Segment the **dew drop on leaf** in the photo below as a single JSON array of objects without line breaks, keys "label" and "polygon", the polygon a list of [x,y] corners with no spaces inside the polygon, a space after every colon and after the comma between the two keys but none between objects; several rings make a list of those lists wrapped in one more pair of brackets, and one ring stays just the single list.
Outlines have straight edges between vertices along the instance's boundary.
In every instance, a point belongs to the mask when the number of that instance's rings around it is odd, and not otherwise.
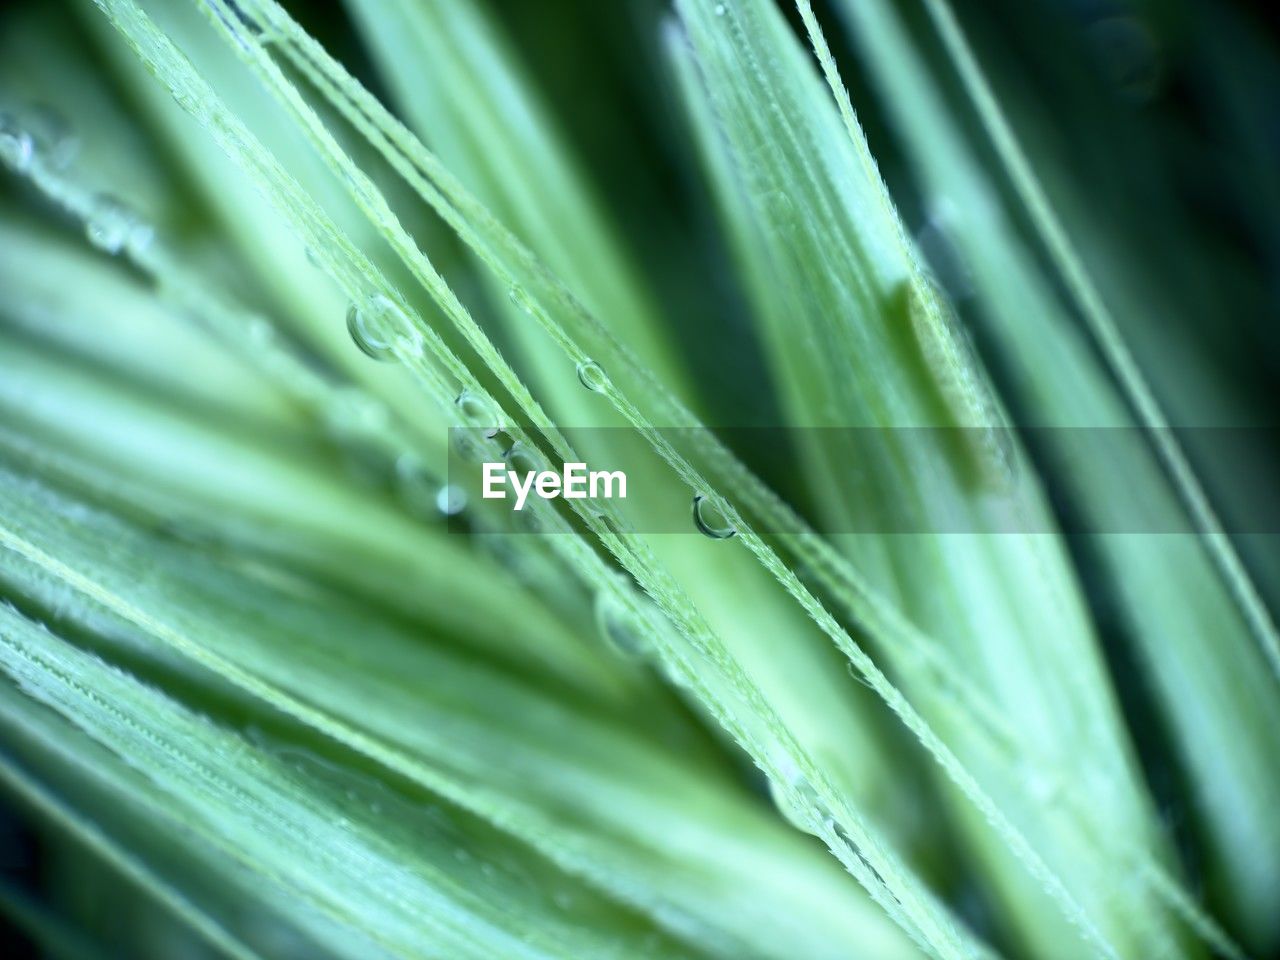
[{"label": "dew drop on leaf", "polygon": [[[140,223],[131,209],[117,198],[109,194],[98,194],[92,200],[86,223],[86,236],[95,247],[111,255],[119,254],[131,241],[136,231],[144,231],[149,242],[150,236],[150,227]],[[139,234],[138,240],[145,239]]]},{"label": "dew drop on leaf", "polygon": [[364,304],[352,304],[347,313],[347,329],[354,343],[366,356],[379,361],[387,361],[395,358],[393,340],[395,326],[407,327],[403,312],[389,297],[379,294],[372,297]]},{"label": "dew drop on leaf", "polygon": [[599,393],[603,393],[608,385],[608,377],[598,363],[590,359],[585,359],[577,364],[576,370],[579,381],[586,389]]},{"label": "dew drop on leaf", "polygon": [[494,437],[501,431],[501,426],[491,404],[483,396],[468,390],[463,390],[458,396],[455,403],[466,422],[472,426],[482,429],[485,437],[490,438]]},{"label": "dew drop on leaf", "polygon": [[731,538],[737,533],[736,529],[728,522],[722,509],[708,497],[698,493],[693,500],[693,517],[695,525],[700,532],[710,538],[720,540]]}]

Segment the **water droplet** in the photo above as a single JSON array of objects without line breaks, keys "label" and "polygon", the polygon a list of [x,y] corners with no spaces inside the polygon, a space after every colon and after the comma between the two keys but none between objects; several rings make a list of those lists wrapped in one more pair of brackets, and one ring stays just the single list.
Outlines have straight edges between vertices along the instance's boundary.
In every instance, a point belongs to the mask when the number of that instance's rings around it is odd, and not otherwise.
[{"label": "water droplet", "polygon": [[456,399],[455,403],[465,419],[469,424],[482,430],[485,437],[494,438],[501,430],[501,425],[492,405],[484,396],[464,389]]},{"label": "water droplet", "polygon": [[467,500],[465,492],[460,488],[454,485],[443,485],[438,490],[435,503],[437,511],[442,515],[447,517],[459,515],[465,508]]},{"label": "water droplet", "polygon": [[364,354],[375,360],[384,361],[395,359],[395,344],[394,337],[410,329],[407,317],[397,304],[386,295],[376,294],[363,304],[352,304],[347,313],[347,327],[353,341]]},{"label": "water droplet", "polygon": [[609,383],[608,377],[598,363],[588,358],[583,360],[577,364],[576,371],[580,383],[589,390],[599,393],[604,393]]},{"label": "water droplet", "polygon": [[698,530],[705,535],[713,539],[727,539],[734,536],[737,532],[726,518],[724,510],[713,500],[699,493],[693,499],[693,519]]},{"label": "water droplet", "polygon": [[721,17],[725,15],[726,11],[726,7],[724,3],[719,3],[714,7],[714,12],[716,16]]},{"label": "water droplet", "polygon": [[99,194],[92,199],[92,206],[86,221],[86,235],[93,245],[107,253],[114,255],[125,249],[135,231],[141,228],[149,230],[145,225],[141,225],[132,210],[117,198],[108,194]]},{"label": "water droplet", "polygon": [[50,169],[57,171],[65,170],[74,159],[79,147],[79,142],[70,124],[59,112],[44,104],[33,104],[23,112],[24,125],[32,141],[33,150]]},{"label": "water droplet", "polygon": [[22,174],[29,168],[34,151],[34,146],[30,133],[22,126],[14,115],[8,112],[0,113],[0,158],[10,169]]},{"label": "water droplet", "polygon": [[624,601],[613,590],[601,589],[595,596],[594,613],[597,627],[603,639],[625,656],[636,658],[644,656],[648,645],[640,622]]}]

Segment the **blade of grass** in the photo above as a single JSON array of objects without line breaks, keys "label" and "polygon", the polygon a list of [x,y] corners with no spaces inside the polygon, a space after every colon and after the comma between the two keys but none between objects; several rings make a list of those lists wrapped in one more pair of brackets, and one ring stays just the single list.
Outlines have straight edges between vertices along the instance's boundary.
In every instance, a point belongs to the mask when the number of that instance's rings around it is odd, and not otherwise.
[{"label": "blade of grass", "polygon": [[[116,788],[159,813],[159,798],[170,805],[158,825],[185,815],[186,829],[267,880],[276,875],[311,909],[326,919],[319,924],[299,908],[290,917],[317,933],[329,924],[348,929],[389,954],[444,953],[458,957],[591,955],[637,957],[668,953],[692,957],[640,925],[618,917],[597,927],[576,924],[541,906],[552,890],[566,889],[580,901],[580,916],[611,908],[518,849],[484,842],[485,832],[468,827],[444,807],[427,807],[410,819],[408,802],[398,807],[392,820],[363,800],[343,802],[342,784],[326,784],[320,762],[303,760],[290,769],[283,761],[249,745],[107,665],[8,613],[4,618],[5,672],[24,685],[28,694],[70,720],[90,738],[131,761],[142,777],[103,761],[94,769]],[[452,848],[462,838],[476,845],[474,859],[458,859]],[[53,750],[77,751],[78,741],[69,737]],[[343,955],[366,955],[334,943]],[[392,792],[382,802],[396,802]]]},{"label": "blade of grass", "polygon": [[[783,957],[803,943],[806,955],[840,957],[849,938],[875,938],[888,956],[908,953],[842,882],[838,868],[742,798],[714,768],[686,752],[679,760],[655,738],[668,735],[659,715],[558,700],[513,671],[499,672],[442,648],[424,647],[421,635],[409,635],[363,610],[310,590],[296,597],[251,581],[82,509],[75,525],[54,522],[68,507],[13,490],[7,506],[50,518],[31,522],[25,532],[46,553],[74,559],[80,568],[101,568],[107,558],[133,575],[101,584],[116,599],[102,610],[123,618],[123,607],[156,611],[220,662],[233,664],[299,702],[322,703],[325,714],[428,766],[473,796],[500,823],[540,848],[550,847],[578,873],[698,944],[718,944],[723,955]],[[83,614],[36,574],[18,569],[8,578],[18,592],[89,628],[103,613]],[[143,655],[157,646],[154,631],[144,631],[124,647]],[[743,939],[734,922],[745,910],[757,918],[751,936]],[[108,632],[122,637],[137,632],[136,616]],[[362,637],[359,657],[351,653],[351,636]],[[486,709],[493,702],[506,705],[500,716]],[[210,612],[222,612],[212,629]]]},{"label": "blade of grass", "polygon": [[[1258,851],[1275,849],[1280,840],[1270,809],[1278,775],[1280,711],[1263,655],[1199,547],[1186,537],[1109,534],[1089,539],[1106,567],[1176,734],[1174,741],[1192,778],[1214,850],[1234,876],[1233,890],[1263,890],[1276,884],[1263,874],[1277,858]],[[1047,282],[1026,253],[999,201],[998,190],[944,104],[935,81],[898,20],[884,4],[871,1],[844,5],[873,76],[890,95],[897,127],[928,195],[951,204],[949,231],[971,272],[985,321],[1000,344],[1033,420],[1048,426],[1129,429],[1134,421],[1098,364],[1091,357]],[[1122,477],[1102,462],[1074,454],[1065,435],[1052,459],[1057,474],[1085,515],[1100,515],[1102,528],[1131,514],[1179,516],[1180,508],[1154,460],[1134,463]],[[1222,903],[1222,914],[1242,917],[1259,943],[1266,942],[1270,911],[1237,895]],[[1056,445],[1058,433],[1043,431],[1049,447]]]},{"label": "blade of grass", "polygon": [[472,335],[474,335],[473,333]]},{"label": "blade of grass", "polygon": [[[224,955],[241,960],[260,960],[259,954],[249,949],[156,874],[131,851],[100,831],[91,821],[81,817],[6,756],[0,763],[0,780],[6,792],[38,811],[41,817],[85,846],[91,855],[102,859],[129,881],[173,913],[178,920],[191,928],[206,942]],[[49,926],[41,938],[51,950],[60,939],[64,955],[85,957],[98,955],[85,950],[83,943],[74,943],[50,920],[32,920],[34,927]],[[0,610],[1,636],[6,637],[26,627],[7,607]]]},{"label": "blade of grass", "polygon": [[1132,356],[1106,304],[1083,265],[1000,108],[946,0],[925,0],[926,8],[962,80],[965,89],[1015,187],[1110,368],[1148,436],[1183,503],[1206,542],[1209,553],[1268,660],[1276,677],[1280,681],[1280,633],[1167,421],[1138,364]]},{"label": "blade of grass", "polygon": [[[816,95],[796,53],[784,44],[773,51],[757,38],[757,31],[787,32],[769,6],[755,3],[724,4],[719,10],[689,2],[680,8],[704,72],[713,111],[734,154],[750,211],[762,224],[775,273],[769,275],[787,308],[770,314],[771,353],[783,361],[781,382],[797,385],[793,419],[822,423],[836,410],[837,423],[930,423],[931,414],[910,403],[924,391],[904,389],[919,374],[895,359],[894,339],[908,319],[887,309],[916,268],[855,125],[844,125],[832,104],[820,125],[810,104]],[[1111,830],[1133,831],[1138,847],[1150,842],[1152,813],[1132,768],[1131,756],[1060,547],[1047,538],[946,538],[931,557],[927,542],[884,544],[915,577],[899,577],[900,585],[916,595],[909,608],[935,618],[936,629],[968,647],[959,658],[970,670],[984,662],[993,666],[977,676],[1010,702],[1009,713],[1025,717],[1027,691],[1036,688],[1045,723],[1071,729],[1086,715],[1098,743],[1087,751],[1094,776],[1110,779],[1129,799],[1108,809]],[[1176,935],[1149,907],[1133,908],[1145,920],[1133,924],[1134,912],[1118,907],[1120,892],[1093,893],[1113,875],[1104,852],[1096,849],[1088,868],[1076,845],[1061,845],[1061,828],[1040,803],[1019,807],[1021,827],[1033,824],[1041,854],[1051,849],[1054,863],[1077,874],[1070,893],[1086,897],[1125,951],[1170,946]],[[1044,903],[1036,904],[999,847],[982,838],[973,844],[997,875],[1023,930],[1047,945],[1058,941]],[[1024,727],[1024,749],[1033,768],[1038,754],[1060,739]],[[1006,804],[1019,804],[1027,787],[992,771]],[[949,413],[960,424],[981,425],[982,408],[965,400]],[[1014,639],[1035,622],[1038,663],[1025,657],[1025,641]],[[919,483],[909,473],[884,486],[900,498]],[[1065,910],[1100,947],[1090,920],[1073,905]],[[975,764],[985,736],[967,740],[962,760]],[[866,376],[850,376],[841,359],[853,356],[869,368]],[[935,297],[923,298],[935,328],[946,329]],[[856,227],[869,220],[883,225],[878,241],[864,237]],[[832,157],[833,137],[857,147],[849,155]],[[1012,587],[1035,569],[1038,589]],[[866,180],[849,185],[847,169],[863,170]],[[951,378],[955,371],[930,369],[923,375]],[[829,230],[817,239],[811,219]],[[983,561],[960,559],[972,549]]]},{"label": "blade of grass", "polygon": [[[134,11],[112,4],[118,25],[128,28],[138,27],[143,31],[135,39],[139,40],[143,48],[144,59],[151,59],[158,54],[167,61],[171,61],[171,56],[157,37],[154,33],[148,34],[145,21],[138,20]],[[220,118],[220,122],[212,127],[213,132],[223,140],[224,146],[229,146],[233,151],[244,146],[243,132],[237,129],[234,123],[225,118]],[[304,198],[293,192],[287,192],[282,196],[276,195],[276,199],[282,202],[286,210],[303,218],[304,223],[313,222],[309,206]],[[186,77],[178,91],[179,98],[188,100],[195,111],[204,110],[213,99],[205,88],[200,88],[201,97],[195,98],[184,92],[199,84],[191,77]],[[251,160],[255,174],[288,186],[288,180],[279,174],[271,163],[251,154],[245,158]],[[326,246],[326,252],[333,257],[335,248],[345,261],[334,264],[339,273],[350,270],[348,265],[355,260],[354,251],[335,237],[325,237],[336,241]],[[432,343],[433,352],[449,361],[450,371],[465,381],[469,378],[465,369],[453,363],[449,354],[440,352],[438,344]],[[466,321],[465,313],[448,295],[442,295],[442,299],[448,304],[452,318],[461,322]],[[615,551],[621,547],[616,538],[607,532],[593,516],[597,531]],[[678,596],[669,587],[653,591],[669,606]],[[696,671],[691,671],[686,668],[681,671],[693,686],[705,685],[705,680],[699,678]],[[870,882],[875,882],[858,860],[847,860],[848,864]],[[675,607],[678,622],[687,624],[691,613],[686,606]],[[887,861],[883,861],[883,872],[892,876],[899,876],[900,872]],[[765,751],[757,750],[757,757],[767,764],[777,763]],[[651,568],[636,567],[635,572],[644,577],[651,578]],[[743,679],[734,672],[735,683],[741,686]],[[732,669],[732,662],[720,660],[727,669]],[[832,842],[838,846],[844,847],[837,837]],[[514,390],[519,395],[524,394],[517,384]],[[730,723],[731,727],[741,728],[741,723]],[[865,836],[865,828],[859,825],[857,829]],[[702,649],[716,655],[713,648],[707,648]],[[362,186],[367,189],[367,183],[362,185],[357,181],[353,186]],[[695,633],[692,639],[699,640],[701,635]],[[370,271],[364,268],[361,273],[367,276]],[[528,398],[524,398],[525,405],[529,406]],[[815,769],[812,774],[816,779],[818,775]],[[536,413],[536,405],[529,408]],[[812,767],[811,763],[806,761],[805,766]],[[732,720],[727,714],[723,719]],[[496,358],[489,357],[490,364]]]}]

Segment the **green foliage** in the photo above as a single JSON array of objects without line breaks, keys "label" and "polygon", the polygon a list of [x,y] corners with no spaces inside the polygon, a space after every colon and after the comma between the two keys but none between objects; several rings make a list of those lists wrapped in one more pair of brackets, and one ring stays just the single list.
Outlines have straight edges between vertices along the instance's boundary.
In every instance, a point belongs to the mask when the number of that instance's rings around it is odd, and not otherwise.
[{"label": "green foliage", "polygon": [[[1280,649],[1268,610],[1143,372],[1142,253],[1118,250],[1103,272],[1078,237],[1106,216],[1052,175],[1052,144],[1019,142],[1016,122],[943,0],[914,3],[677,0],[670,12],[635,3],[634,63],[612,64],[604,47],[581,63],[645,101],[649,155],[589,145],[551,59],[481,0],[362,3],[299,24],[276,0],[82,0],[70,19],[34,5],[13,12],[0,49],[5,185],[0,218],[0,788],[45,858],[88,867],[0,887],[0,909],[49,955],[238,956],[877,958],[1243,956],[1280,944],[1273,904],[1280,895]],[[582,461],[628,472],[629,500],[537,503],[534,534],[496,503],[456,501],[449,460],[467,442],[485,460]],[[1071,448],[1064,430],[1033,449],[1011,424],[1147,430],[1153,442],[1125,477]],[[793,429],[794,451],[740,448],[717,436],[727,380],[759,418]],[[1116,514],[1187,518],[1196,534],[1065,536],[1059,523],[1083,515],[1105,527]],[[915,204],[936,212],[965,297],[906,225]],[[681,200],[630,223],[617,209],[663,175]],[[699,504],[723,516],[714,538],[688,520]],[[613,9],[563,25],[595,38]],[[949,430],[952,442],[924,451],[918,429]],[[683,260],[697,263],[715,289],[690,289]],[[883,144],[863,131],[864,110],[892,131]]]}]

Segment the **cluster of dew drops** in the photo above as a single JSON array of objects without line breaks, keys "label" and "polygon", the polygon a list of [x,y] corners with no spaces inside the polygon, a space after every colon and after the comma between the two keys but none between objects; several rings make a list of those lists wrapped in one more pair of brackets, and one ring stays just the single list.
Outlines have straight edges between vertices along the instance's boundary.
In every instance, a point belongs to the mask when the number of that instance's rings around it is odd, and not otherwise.
[{"label": "cluster of dew drops", "polygon": [[[71,166],[79,151],[79,140],[69,123],[50,107],[32,104],[17,110],[0,110],[0,163],[19,176],[59,176]],[[349,306],[345,322],[353,344],[366,356],[379,362],[421,356],[425,339],[396,301],[381,292]],[[135,259],[145,254],[154,239],[154,228],[131,207],[110,192],[91,193],[77,205],[89,243],[110,256],[125,254]],[[467,501],[465,492],[454,485],[436,483],[418,456],[406,452],[395,460],[395,481],[412,508],[450,518],[464,511]],[[625,603],[606,590],[597,594],[595,614],[599,631],[620,653],[633,658],[645,655],[644,633]],[[455,402],[464,420],[489,441],[501,431],[500,422],[487,398],[464,389]],[[728,539],[736,534],[712,499],[698,493],[692,500],[694,528],[712,540]],[[356,391],[361,396],[342,406],[337,433],[345,433],[376,419],[376,402]],[[575,374],[582,387],[595,393],[607,393],[611,386],[608,376],[598,362],[584,356],[576,363]],[[536,457],[517,440],[502,456],[513,465],[536,466]],[[724,4],[716,6],[716,14],[724,14]]]},{"label": "cluster of dew drops", "polygon": [[[422,352],[422,339],[403,310],[390,297],[376,293],[364,303],[353,303],[348,310],[346,321],[348,332],[356,347],[369,358],[379,361],[392,361],[403,351],[415,356]],[[692,504],[694,528],[709,538],[718,540],[732,538],[737,531],[725,518],[724,513],[715,500],[702,494],[695,494]],[[481,433],[483,441],[492,440],[501,430],[500,422],[486,399],[465,389],[456,399],[456,405],[466,422]],[[575,372],[581,386],[595,393],[606,393],[610,387],[609,377],[598,362],[586,357],[577,362]],[[454,435],[455,450],[465,459],[475,460],[481,457],[480,444],[464,430]],[[518,440],[502,456],[513,466],[523,450]],[[448,505],[455,506],[462,492],[441,490],[441,497],[449,497]],[[440,505],[441,512],[451,513],[457,510],[446,510],[443,500]],[[513,294],[513,302],[520,304],[522,299]],[[531,458],[527,457],[529,467],[537,466]]]},{"label": "cluster of dew drops", "polygon": [[[347,313],[347,329],[354,343],[367,356],[380,362],[396,358],[396,328],[403,329],[410,321],[388,297],[377,295],[365,305],[353,304]],[[608,589],[596,593],[594,611],[597,630],[618,653],[630,659],[643,660],[650,653],[645,631],[627,602]],[[457,454],[467,460],[482,460],[481,445],[496,438],[502,431],[501,420],[488,398],[464,388],[454,402],[468,428],[454,432],[451,441]],[[693,518],[696,529],[711,539],[726,539],[735,535],[736,531],[711,499],[699,494],[693,498]],[[584,357],[576,365],[576,376],[582,386],[595,393],[605,393],[610,387],[608,376],[598,362]],[[541,456],[517,439],[503,454],[503,458],[512,469],[537,470],[541,465]],[[461,510],[466,496],[454,487],[446,485],[440,491],[437,507],[442,513],[451,514]],[[536,513],[529,511],[527,521],[531,529],[537,531]]]},{"label": "cluster of dew drops", "polygon": [[[64,117],[44,105],[31,105],[20,111],[0,110],[0,162],[18,175],[30,175],[38,164],[51,173],[60,173],[70,167],[79,150],[79,140]],[[346,318],[347,330],[355,346],[370,359],[390,362],[399,355],[418,356],[423,350],[423,338],[396,302],[381,292],[350,306]],[[90,244],[108,254],[138,256],[152,243],[154,228],[116,196],[104,192],[91,195],[84,216],[85,232]],[[626,656],[637,657],[644,655],[644,634],[625,604],[608,591],[598,593],[595,614],[601,635]],[[697,530],[714,541],[731,538],[737,533],[713,499],[699,493],[693,497],[693,521]],[[486,399],[464,389],[455,402],[465,421],[481,430],[486,439],[493,439],[500,431],[499,421]],[[401,487],[418,499],[427,472],[415,455],[405,454],[396,460],[396,474]],[[451,517],[465,509],[465,493],[453,485],[441,484],[429,500],[437,513]],[[603,394],[609,387],[608,376],[596,361],[585,357],[576,364],[576,375],[583,388]],[[797,822],[806,821],[788,800],[784,789],[775,791],[775,802]],[[510,462],[525,455],[517,441],[503,456]],[[718,17],[726,13],[725,3],[713,8]]]},{"label": "cluster of dew drops", "polygon": [[[0,111],[0,162],[20,176],[31,175],[39,165],[46,174],[59,174],[71,166],[79,150],[79,141],[67,121],[49,107],[32,105],[21,111]],[[391,298],[379,292],[347,309],[346,326],[352,341],[364,355],[379,362],[422,355],[424,339],[402,308]],[[108,192],[91,194],[83,214],[86,237],[94,247],[113,257],[122,253],[137,258],[145,252],[154,238],[154,228],[125,203]],[[402,453],[395,461],[396,484],[411,508],[450,517],[460,514],[468,503],[464,490],[452,484],[436,482],[416,454]],[[628,604],[608,589],[596,593],[594,612],[598,632],[619,654],[631,659],[643,659],[649,654],[647,634]],[[487,398],[463,389],[455,401],[463,419],[490,441],[501,432],[500,422]],[[737,534],[714,499],[699,493],[692,498],[692,516],[695,529],[712,540],[725,540]],[[611,386],[607,374],[597,362],[584,356],[575,366],[576,377],[585,389],[605,394]],[[376,402],[356,390],[352,405],[339,418],[350,426],[377,419]],[[787,789],[774,786],[774,802],[797,824],[809,830],[808,819],[789,799]],[[503,455],[510,465],[536,466],[536,457],[517,440]],[[717,4],[715,14],[723,16],[725,4]]]},{"label": "cluster of dew drops", "polygon": [[[57,176],[70,167],[79,152],[79,139],[66,119],[52,108],[41,104],[30,104],[18,109],[0,111],[0,162],[19,176]],[[150,246],[154,236],[154,228],[129,206],[111,193],[102,192],[92,194],[74,205],[84,220],[86,237],[93,246],[110,255],[126,253],[134,257],[142,256]]]},{"label": "cluster of dew drops", "polygon": [[[19,175],[30,174],[37,163],[52,173],[65,170],[74,159],[80,145],[69,124],[51,108],[35,104],[21,111],[0,111],[0,161]],[[425,340],[401,307],[387,294],[377,293],[349,307],[346,317],[347,330],[355,346],[366,356],[378,362],[422,355]],[[84,216],[86,236],[93,246],[111,255],[125,253],[137,257],[150,246],[155,230],[130,207],[110,193],[98,193],[91,196]],[[727,539],[737,533],[711,498],[699,493],[693,497],[692,512],[695,529],[712,539]],[[467,423],[483,430],[485,439],[493,439],[501,428],[487,400],[464,389],[455,402]],[[595,393],[607,393],[611,382],[600,364],[585,356],[576,363],[575,374],[583,387]],[[446,516],[456,515],[465,507],[465,495],[459,488],[442,484],[434,495],[435,510]],[[397,461],[397,476],[403,487],[416,487],[423,471],[414,457],[406,455]],[[519,450],[515,444],[504,456],[509,460]],[[518,305],[526,299],[513,292],[512,298]],[[717,15],[725,12],[723,3],[716,7]]]}]

